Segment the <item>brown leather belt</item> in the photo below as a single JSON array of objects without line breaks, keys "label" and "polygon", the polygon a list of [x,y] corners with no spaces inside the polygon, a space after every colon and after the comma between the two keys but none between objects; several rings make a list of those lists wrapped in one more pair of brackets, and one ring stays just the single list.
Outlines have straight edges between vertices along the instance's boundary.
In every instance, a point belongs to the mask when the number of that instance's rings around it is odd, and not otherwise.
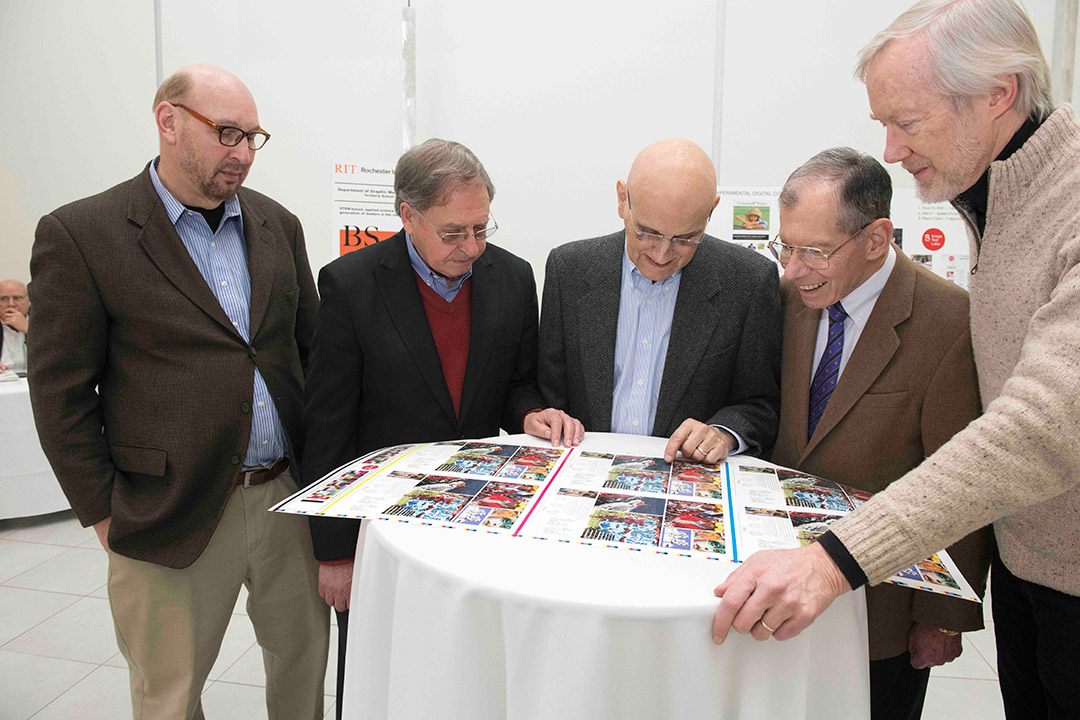
[{"label": "brown leather belt", "polygon": [[289,458],[285,457],[268,467],[254,468],[242,471],[238,474],[236,484],[246,488],[263,484],[276,478],[289,468]]}]

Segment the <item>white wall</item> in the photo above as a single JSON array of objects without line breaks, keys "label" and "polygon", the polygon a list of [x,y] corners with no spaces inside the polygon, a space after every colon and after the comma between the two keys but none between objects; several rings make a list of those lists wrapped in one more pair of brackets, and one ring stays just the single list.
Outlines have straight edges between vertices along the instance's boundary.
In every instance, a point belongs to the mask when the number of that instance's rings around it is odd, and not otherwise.
[{"label": "white wall", "polygon": [[[495,240],[530,260],[540,280],[547,251],[562,242],[618,229],[613,188],[641,146],[661,137],[685,135],[715,153],[721,185],[775,185],[808,156],[828,146],[847,143],[880,157],[883,133],[869,118],[865,92],[851,76],[857,49],[909,4],[909,0],[793,2],[786,0],[688,0],[664,4],[643,0],[552,0],[539,6],[481,0],[412,0],[417,20],[417,140],[436,135],[464,141],[484,160],[499,190],[492,210],[503,228]],[[302,217],[315,269],[334,258],[336,229],[330,222],[330,165],[396,154],[401,150],[401,0],[330,0],[302,5],[241,0],[161,0],[161,56],[165,73],[198,59],[222,65],[246,80],[258,100],[261,122],[274,136],[253,167],[247,184],[276,198]],[[136,173],[157,151],[150,106],[155,86],[154,13],[151,1],[6,0],[0,4],[0,94],[5,104],[0,124],[0,274],[25,278],[36,218],[62,203],[97,192]],[[1028,0],[1027,6],[1050,56],[1059,0]],[[897,186],[911,187],[907,173],[896,172]]]},{"label": "white wall", "polygon": [[29,260],[34,229],[40,216],[63,204],[100,191],[135,175],[157,150],[151,108],[155,88],[153,5],[145,0],[115,0],[109,3],[71,2],[67,0],[5,0],[0,3],[0,163],[0,276],[29,281]]}]

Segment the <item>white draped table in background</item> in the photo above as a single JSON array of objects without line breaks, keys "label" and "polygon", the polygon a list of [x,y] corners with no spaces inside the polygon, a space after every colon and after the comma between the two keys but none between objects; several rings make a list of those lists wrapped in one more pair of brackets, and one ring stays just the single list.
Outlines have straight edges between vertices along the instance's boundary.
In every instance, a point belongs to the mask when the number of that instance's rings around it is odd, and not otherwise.
[{"label": "white draped table in background", "polygon": [[39,443],[33,419],[26,378],[9,382],[0,382],[0,519],[38,515],[68,509],[70,506],[53,474]]},{"label": "white draped table in background", "polygon": [[[343,717],[382,719],[553,720],[627,718],[807,718],[867,718],[870,712],[864,592],[845,594],[811,627],[792,640],[759,642],[733,633],[721,648],[711,642],[710,625],[717,602],[711,591],[736,566],[723,562],[507,537],[382,521],[364,522],[352,592]],[[663,439],[589,433],[582,448],[654,456],[662,454]],[[543,443],[526,435],[497,438],[500,442]]]}]

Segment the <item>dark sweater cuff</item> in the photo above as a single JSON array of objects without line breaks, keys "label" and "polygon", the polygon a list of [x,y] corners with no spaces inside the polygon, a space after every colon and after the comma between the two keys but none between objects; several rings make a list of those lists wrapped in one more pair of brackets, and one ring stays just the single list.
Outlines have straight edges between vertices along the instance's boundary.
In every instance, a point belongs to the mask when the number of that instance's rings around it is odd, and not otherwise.
[{"label": "dark sweater cuff", "polygon": [[837,566],[854,591],[867,583],[867,576],[844,545],[831,531],[827,531],[816,539]]}]

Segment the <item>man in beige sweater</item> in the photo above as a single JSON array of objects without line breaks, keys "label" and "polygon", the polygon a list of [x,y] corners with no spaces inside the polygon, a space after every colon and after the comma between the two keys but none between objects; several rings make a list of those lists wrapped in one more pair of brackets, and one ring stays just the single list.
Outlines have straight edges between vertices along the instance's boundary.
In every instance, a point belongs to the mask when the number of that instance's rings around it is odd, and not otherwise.
[{"label": "man in beige sweater", "polygon": [[872,40],[860,55],[858,74],[865,81],[873,115],[886,129],[885,161],[900,162],[914,177],[922,200],[951,200],[966,220],[972,240],[971,324],[984,413],[916,468],[806,548],[756,554],[715,590],[722,598],[713,624],[714,641],[722,642],[731,628],[759,639],[792,637],[808,626],[842,591],[880,581],[892,572],[947,545],[980,526],[993,521],[998,551],[991,574],[1000,680],[1008,717],[1064,717],[1076,715],[1076,680],[1080,672],[1080,441],[1080,129],[1070,106],[1052,108],[1048,68],[1029,18],[1010,0],[939,0],[919,3]]}]

